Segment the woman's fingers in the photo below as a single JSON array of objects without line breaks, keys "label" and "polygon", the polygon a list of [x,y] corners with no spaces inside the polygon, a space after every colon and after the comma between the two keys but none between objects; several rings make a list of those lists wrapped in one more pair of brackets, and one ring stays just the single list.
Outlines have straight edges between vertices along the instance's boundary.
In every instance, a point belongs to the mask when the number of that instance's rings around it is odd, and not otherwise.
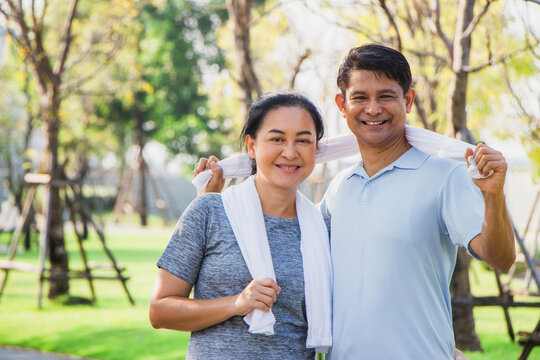
[{"label": "woman's fingers", "polygon": [[241,293],[237,295],[237,298],[234,305],[237,307],[239,314],[243,315],[255,309],[267,311],[273,306],[281,289],[272,279],[260,279],[251,281]]},{"label": "woman's fingers", "polygon": [[206,158],[200,158],[196,164],[195,165],[193,173],[193,177],[197,176],[200,173],[206,170],[207,162],[208,164],[208,159]]},{"label": "woman's fingers", "polygon": [[222,169],[216,164],[220,161],[217,157],[212,155],[208,158],[200,158],[196,164],[193,173],[193,177],[195,177],[202,172],[207,170],[211,170],[213,172],[212,176],[207,185],[204,192],[197,192],[198,196],[204,193],[214,192],[218,193],[221,192],[224,186],[225,182]]}]

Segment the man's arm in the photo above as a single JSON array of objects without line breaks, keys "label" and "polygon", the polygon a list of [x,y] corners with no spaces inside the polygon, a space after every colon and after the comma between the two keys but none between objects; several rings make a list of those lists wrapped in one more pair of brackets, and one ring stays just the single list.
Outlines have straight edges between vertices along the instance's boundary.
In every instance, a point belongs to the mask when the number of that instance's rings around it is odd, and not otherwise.
[{"label": "man's arm", "polygon": [[508,214],[503,190],[507,168],[507,164],[502,154],[480,143],[474,151],[468,149],[465,156],[473,155],[475,161],[481,174],[487,175],[493,169],[493,173],[490,177],[482,179],[473,179],[473,181],[480,190],[484,198],[485,206],[485,215],[481,233],[470,241],[470,246],[474,252],[491,266],[502,270],[506,270],[510,268],[515,259],[515,246],[513,230]]}]

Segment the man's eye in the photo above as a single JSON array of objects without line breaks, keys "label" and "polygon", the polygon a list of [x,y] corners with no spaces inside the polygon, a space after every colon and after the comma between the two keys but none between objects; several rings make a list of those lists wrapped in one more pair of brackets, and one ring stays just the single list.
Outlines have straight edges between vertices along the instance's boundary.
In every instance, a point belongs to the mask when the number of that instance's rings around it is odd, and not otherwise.
[{"label": "man's eye", "polygon": [[313,142],[309,139],[299,139],[298,142],[305,144],[310,144]]},{"label": "man's eye", "polygon": [[270,140],[273,142],[281,142],[284,140],[281,138],[271,138]]}]

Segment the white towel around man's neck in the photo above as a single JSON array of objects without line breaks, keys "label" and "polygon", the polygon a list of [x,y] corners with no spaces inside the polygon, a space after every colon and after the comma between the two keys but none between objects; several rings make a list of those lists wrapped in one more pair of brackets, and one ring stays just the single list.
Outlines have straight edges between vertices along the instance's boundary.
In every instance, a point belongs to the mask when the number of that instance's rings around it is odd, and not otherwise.
[{"label": "white towel around man's neck", "polygon": [[[423,152],[440,157],[450,158],[461,161],[465,161],[464,156],[467,148],[475,149],[473,145],[424,129],[406,125],[405,130],[405,135],[409,144]],[[344,135],[320,141],[318,147],[316,157],[316,162],[320,163],[340,159],[359,154],[358,144],[355,136],[351,134],[349,135]],[[245,177],[250,175],[252,171],[251,160],[247,154],[239,154],[217,162],[217,164],[223,171],[223,178],[229,178]],[[197,175],[192,182],[198,190],[202,192],[205,188],[212,175],[212,170],[206,170]],[[469,175],[473,178],[484,178],[478,171],[471,156],[468,159],[471,165],[468,169]]]},{"label": "white towel around man's neck", "polygon": [[[332,343],[331,332],[331,305],[332,271],[327,227],[320,212],[310,200],[297,190],[296,197],[296,210],[301,233],[301,250],[304,273],[305,299],[308,328],[306,344],[306,348],[314,348],[319,352],[327,352]],[[253,279],[271,278],[275,280],[275,274],[265,226],[264,218],[260,201],[255,184],[255,175],[250,177],[240,184],[229,187],[222,194],[223,205],[244,259]],[[275,319],[272,311],[266,312],[254,309],[243,318],[249,326],[249,331],[258,334],[273,335]],[[287,261],[287,259],[276,259],[276,261]]]}]

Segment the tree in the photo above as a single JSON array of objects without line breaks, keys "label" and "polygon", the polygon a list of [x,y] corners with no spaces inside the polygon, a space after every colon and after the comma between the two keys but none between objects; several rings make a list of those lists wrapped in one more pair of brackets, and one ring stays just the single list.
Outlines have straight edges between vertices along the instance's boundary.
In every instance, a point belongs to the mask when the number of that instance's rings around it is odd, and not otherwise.
[{"label": "tree", "polygon": [[[330,21],[336,23],[335,18],[344,27],[357,33],[360,40],[387,44],[403,52],[411,62],[415,79],[414,86],[418,94],[415,102],[417,114],[411,118],[432,130],[441,130],[446,123],[447,134],[471,143],[476,143],[473,134],[470,130],[471,108],[482,108],[484,118],[491,114],[491,107],[483,104],[488,104],[493,90],[488,85],[494,82],[480,73],[520,54],[530,52],[531,45],[492,29],[504,29],[507,21],[502,14],[502,6],[495,6],[496,1],[490,0],[483,2],[472,0],[460,0],[456,9],[454,1],[417,1],[405,3],[388,2],[384,0],[362,1],[341,9],[332,2],[324,2],[324,16]],[[480,350],[480,342],[474,330],[474,320],[471,307],[454,308],[454,326],[458,348]],[[464,250],[460,249],[458,260],[451,287],[453,294],[460,297],[471,297],[468,274],[469,259]],[[472,107],[469,91],[473,77],[484,90],[474,93],[475,102]],[[338,16],[328,16],[330,6],[337,10]],[[500,83],[498,89],[503,90]]]},{"label": "tree", "polygon": [[[72,0],[69,6],[60,38],[58,55],[55,62],[51,59],[51,53],[45,49],[44,18],[47,10],[46,1],[40,11],[35,1],[29,10],[24,8],[22,2],[16,3],[12,0],[6,0],[0,7],[0,11],[8,22],[8,26],[16,25],[20,33],[20,38],[16,37],[12,30],[12,35],[26,55],[26,59],[31,64],[37,84],[45,128],[46,140],[44,163],[45,172],[51,175],[51,179],[61,179],[61,169],[58,156],[58,136],[60,125],[60,118],[59,114],[61,98],[60,89],[64,74],[66,61],[70,48],[72,37],[72,26],[77,10],[78,0]],[[51,206],[50,221],[49,257],[51,264],[51,274],[65,274],[68,270],[68,260],[64,240],[62,216],[62,208],[58,188],[52,186],[50,197]],[[54,298],[59,295],[67,293],[69,288],[67,279],[50,281],[49,297]]]},{"label": "tree", "polygon": [[137,148],[137,162],[139,202],[137,209],[143,226],[147,224],[147,186],[148,166],[142,154],[149,139],[165,144],[171,154],[183,154],[190,159],[215,153],[219,156],[228,132],[225,128],[221,127],[219,119],[210,118],[207,103],[207,96],[202,89],[202,72],[213,66],[222,67],[223,61],[215,40],[215,28],[220,25],[220,19],[194,2],[181,0],[168,0],[160,3],[140,2],[133,33],[114,67],[108,74],[118,86],[119,91],[100,102],[97,113],[105,122],[103,126],[113,130],[119,142],[128,146],[132,144]]},{"label": "tree", "polygon": [[[85,34],[84,25],[92,21],[91,12],[89,6],[80,6],[79,0],[72,0],[68,3],[44,0],[27,2],[10,0],[0,2],[0,15],[4,18],[10,36],[21,55],[23,62],[27,62],[32,72],[32,80],[39,98],[39,113],[44,129],[45,147],[41,171],[49,175],[52,181],[62,179],[69,154],[65,153],[61,138],[62,131],[65,127],[62,105],[67,96],[76,92],[100,70],[87,67],[82,76],[76,76],[77,66],[88,65],[85,61],[89,57],[96,59],[101,51],[99,45],[112,45],[113,50],[109,50],[106,59],[114,55],[114,48],[120,43],[110,38],[112,25],[101,27],[102,33]],[[62,216],[64,208],[61,201],[58,187],[52,186],[50,193],[50,207],[49,220],[50,224],[49,247],[50,272],[51,276],[48,297],[52,299],[69,292],[68,271],[68,258],[65,246]],[[79,50],[76,57],[69,56],[73,48]]]}]

